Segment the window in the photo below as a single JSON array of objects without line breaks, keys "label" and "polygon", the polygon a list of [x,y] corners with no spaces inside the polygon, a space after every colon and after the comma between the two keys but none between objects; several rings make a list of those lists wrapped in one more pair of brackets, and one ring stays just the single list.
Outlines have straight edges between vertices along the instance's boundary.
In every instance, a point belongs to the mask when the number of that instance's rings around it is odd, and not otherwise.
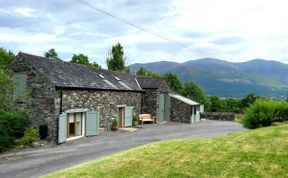
[{"label": "window", "polygon": [[113,77],[118,81],[122,80],[121,79],[115,76]]},{"label": "window", "polygon": [[14,78],[14,81],[16,85],[14,95],[14,99],[19,102],[24,102],[25,100],[26,83],[26,78],[27,78],[25,74],[15,74],[13,78]]},{"label": "window", "polygon": [[98,75],[101,79],[105,79],[105,77],[103,75],[99,74]]}]

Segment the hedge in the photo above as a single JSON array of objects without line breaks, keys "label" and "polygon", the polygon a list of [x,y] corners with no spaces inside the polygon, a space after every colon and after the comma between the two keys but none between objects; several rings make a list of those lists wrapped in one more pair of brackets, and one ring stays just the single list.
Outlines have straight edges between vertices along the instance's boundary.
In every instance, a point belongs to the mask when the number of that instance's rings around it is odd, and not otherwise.
[{"label": "hedge", "polygon": [[287,120],[288,120],[288,102],[284,101],[267,100],[259,99],[257,101],[248,108],[245,111],[244,117],[242,118],[242,122],[244,126],[244,127],[248,128],[253,129],[261,127],[269,126],[274,122],[281,122]]}]

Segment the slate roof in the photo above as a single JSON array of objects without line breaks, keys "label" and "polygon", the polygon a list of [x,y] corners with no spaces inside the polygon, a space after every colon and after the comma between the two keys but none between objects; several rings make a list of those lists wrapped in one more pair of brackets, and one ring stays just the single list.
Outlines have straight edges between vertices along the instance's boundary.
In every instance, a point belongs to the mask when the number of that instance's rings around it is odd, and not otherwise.
[{"label": "slate roof", "polygon": [[137,79],[141,87],[141,88],[146,89],[158,89],[160,86],[165,80],[165,78],[156,78],[144,76],[137,76]]},{"label": "slate roof", "polygon": [[91,89],[111,90],[132,91],[144,91],[139,85],[135,76],[129,74],[111,71],[102,69],[98,69],[78,64],[75,64],[59,60],[49,59],[42,57],[24,53],[20,52],[17,57],[24,59],[38,71],[48,78],[56,87],[63,88]]}]

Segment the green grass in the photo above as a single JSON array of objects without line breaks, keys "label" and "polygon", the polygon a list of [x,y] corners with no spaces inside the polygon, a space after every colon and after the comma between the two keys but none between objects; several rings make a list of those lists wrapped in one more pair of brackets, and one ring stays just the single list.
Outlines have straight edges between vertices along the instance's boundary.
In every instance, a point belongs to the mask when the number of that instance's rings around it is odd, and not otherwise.
[{"label": "green grass", "polygon": [[222,137],[206,139],[176,140],[172,141],[164,141],[150,144],[126,151],[98,160],[86,163],[57,172],[47,176],[52,178],[59,177],[65,178],[66,177],[106,177],[172,177],[233,177],[251,177],[255,178],[260,177],[288,177],[288,125],[282,125],[280,126],[270,127],[247,131]]}]

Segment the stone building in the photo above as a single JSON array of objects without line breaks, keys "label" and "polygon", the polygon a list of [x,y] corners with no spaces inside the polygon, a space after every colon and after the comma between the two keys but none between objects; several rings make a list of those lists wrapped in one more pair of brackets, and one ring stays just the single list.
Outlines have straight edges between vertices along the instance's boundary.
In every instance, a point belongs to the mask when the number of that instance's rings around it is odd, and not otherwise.
[{"label": "stone building", "polygon": [[41,134],[46,127],[47,139],[59,143],[85,136],[98,135],[100,131],[109,130],[113,119],[117,119],[120,127],[132,126],[132,118],[133,114],[149,113],[159,122],[166,120],[170,120],[170,109],[174,115],[171,115],[173,119],[179,121],[186,120],[179,117],[187,117],[187,115],[181,115],[180,112],[174,112],[180,107],[174,107],[173,103],[174,99],[171,99],[171,109],[170,104],[169,88],[164,78],[136,77],[134,75],[123,73],[88,67],[83,65],[75,64],[54,59],[49,59],[42,57],[23,53],[19,53],[13,63],[8,67],[17,85],[14,96],[16,105],[19,110],[23,110],[29,114],[31,127],[39,128]]}]

